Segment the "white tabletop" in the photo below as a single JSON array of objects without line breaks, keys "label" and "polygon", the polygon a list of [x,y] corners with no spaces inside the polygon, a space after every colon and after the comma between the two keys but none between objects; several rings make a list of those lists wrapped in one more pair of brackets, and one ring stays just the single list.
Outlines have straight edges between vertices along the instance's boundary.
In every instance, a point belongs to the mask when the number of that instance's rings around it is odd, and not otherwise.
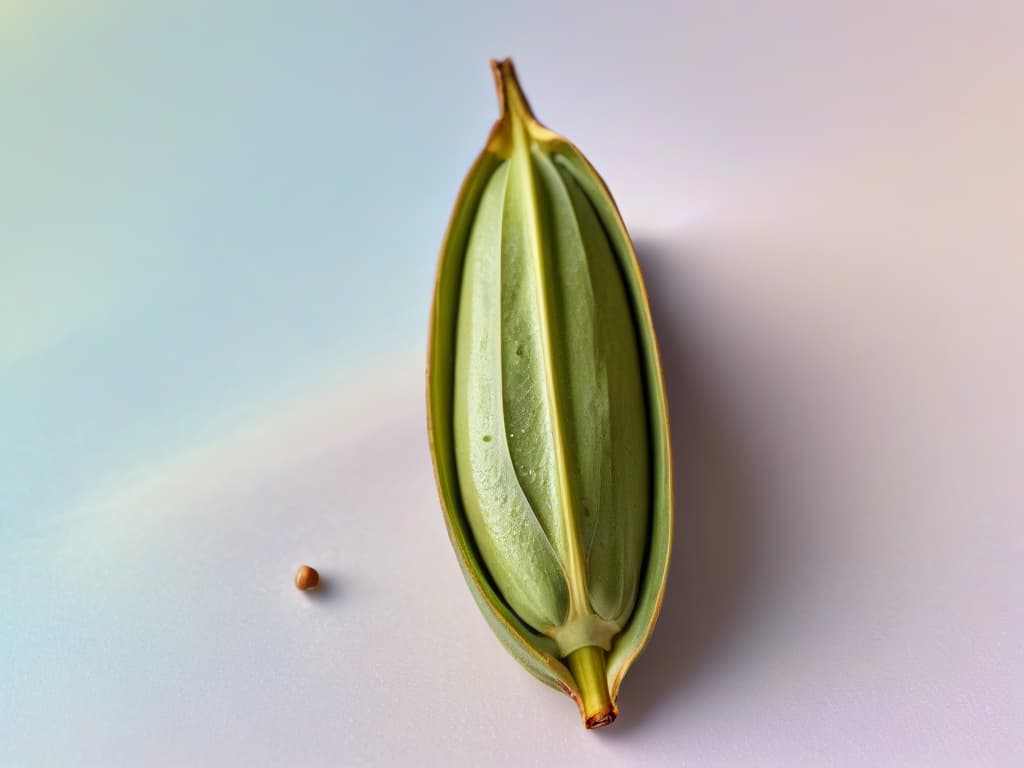
[{"label": "white tabletop", "polygon": [[[374,765],[1015,766],[1024,764],[1024,602],[1020,596],[1024,555],[1024,355],[1024,53],[1020,4],[743,3],[522,3],[500,9],[448,2],[422,8],[240,3],[17,3],[0,11],[0,657],[0,765]],[[677,462],[677,537],[664,610],[651,644],[622,685],[620,721],[600,732],[584,732],[574,703],[535,681],[500,648],[473,603],[446,538],[427,450],[422,382],[428,305],[437,249],[458,184],[496,115],[486,58],[512,54],[540,119],[577,142],[607,179],[639,246],[665,361]],[[300,562],[320,569],[325,589],[303,595],[290,582]]]}]

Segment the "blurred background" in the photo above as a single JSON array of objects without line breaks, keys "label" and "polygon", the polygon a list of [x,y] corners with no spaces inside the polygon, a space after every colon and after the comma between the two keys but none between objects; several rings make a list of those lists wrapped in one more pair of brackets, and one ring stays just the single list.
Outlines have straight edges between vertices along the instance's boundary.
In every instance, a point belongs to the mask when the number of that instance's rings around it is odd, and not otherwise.
[{"label": "blurred background", "polygon": [[[0,763],[7,765],[405,764],[1018,765],[1024,761],[1022,607],[1024,315],[1024,10],[1018,2],[859,2],[401,3],[0,0]],[[676,555],[661,625],[622,690],[620,722],[601,733],[583,733],[574,705],[530,679],[494,642],[465,589],[440,518],[425,439],[422,372],[435,259],[457,189],[497,114],[487,59],[512,55],[538,117],[579,145],[610,184],[638,247],[664,352],[679,476]],[[312,600],[289,585],[298,562],[318,566],[328,587]]]}]

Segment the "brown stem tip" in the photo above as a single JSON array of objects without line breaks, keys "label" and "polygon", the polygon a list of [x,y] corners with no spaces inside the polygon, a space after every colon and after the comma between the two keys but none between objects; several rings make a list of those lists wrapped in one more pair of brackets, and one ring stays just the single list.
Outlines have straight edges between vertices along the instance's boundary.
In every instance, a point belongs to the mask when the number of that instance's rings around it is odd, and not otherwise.
[{"label": "brown stem tip", "polygon": [[611,724],[617,719],[617,714],[613,709],[602,714],[589,716],[585,723],[587,729],[594,729],[606,726]]},{"label": "brown stem tip", "polygon": [[585,727],[589,730],[609,725],[616,719],[618,712],[611,698],[607,684],[605,651],[598,646],[586,646],[573,651],[567,658],[568,665],[575,679],[581,698]]}]

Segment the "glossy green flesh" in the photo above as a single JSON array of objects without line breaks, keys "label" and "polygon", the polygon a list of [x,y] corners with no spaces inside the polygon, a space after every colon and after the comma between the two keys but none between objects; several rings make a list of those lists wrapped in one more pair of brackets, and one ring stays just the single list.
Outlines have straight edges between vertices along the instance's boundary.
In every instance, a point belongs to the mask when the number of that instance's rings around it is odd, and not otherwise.
[{"label": "glossy green flesh", "polygon": [[630,617],[635,601],[648,537],[651,474],[648,427],[634,320],[617,262],[593,207],[568,170],[539,149],[518,141],[512,158],[501,163],[493,173],[480,200],[466,251],[457,324],[454,411],[454,440],[460,490],[473,537],[491,577],[509,606],[530,626],[554,639],[562,656],[585,644],[609,648],[613,637]]}]

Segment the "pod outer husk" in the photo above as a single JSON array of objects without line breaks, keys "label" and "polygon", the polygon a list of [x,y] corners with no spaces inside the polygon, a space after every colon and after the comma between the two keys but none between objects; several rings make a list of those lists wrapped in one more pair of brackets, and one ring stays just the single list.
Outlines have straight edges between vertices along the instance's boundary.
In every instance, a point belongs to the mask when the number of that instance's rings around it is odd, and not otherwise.
[{"label": "pod outer husk", "polygon": [[[456,324],[462,273],[470,227],[486,183],[502,160],[506,130],[504,82],[516,83],[512,62],[492,62],[502,113],[460,189],[439,257],[430,327],[427,369],[428,434],[439,494],[448,532],[470,590],[493,631],[511,655],[539,680],[574,697],[586,722],[580,690],[568,666],[557,655],[553,642],[522,623],[495,588],[473,541],[460,497],[452,426]],[[652,511],[649,542],[636,603],[629,622],[616,637],[607,660],[607,682],[613,705],[625,674],[649,640],[663,600],[672,536],[672,473],[667,404],[659,355],[644,283],[631,240],[609,190],[597,172],[572,143],[538,125],[543,130],[547,151],[569,171],[589,198],[614,247],[615,255],[624,277],[637,328],[651,443],[652,479]]]}]

